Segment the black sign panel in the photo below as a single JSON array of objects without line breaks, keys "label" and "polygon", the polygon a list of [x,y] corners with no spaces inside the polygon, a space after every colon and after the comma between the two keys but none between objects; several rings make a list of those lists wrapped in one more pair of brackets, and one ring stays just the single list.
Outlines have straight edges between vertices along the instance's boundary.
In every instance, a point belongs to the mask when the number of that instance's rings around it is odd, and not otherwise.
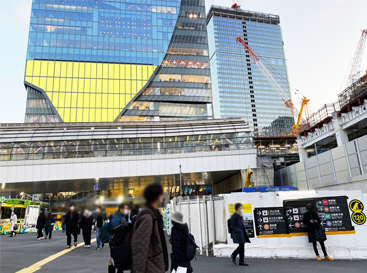
[{"label": "black sign panel", "polygon": [[284,216],[284,211],[283,207],[269,207],[267,208],[255,208],[254,213],[255,218],[256,232],[257,236],[262,235],[284,234],[287,232],[286,227]]},{"label": "black sign panel", "polygon": [[254,232],[253,221],[254,220],[245,220],[243,221],[245,230],[249,238],[255,238]]},{"label": "black sign panel", "polygon": [[351,223],[350,218],[348,204],[346,196],[340,196],[338,197],[318,197],[306,199],[292,200],[285,200],[283,201],[285,212],[286,227],[288,233],[295,233],[306,232],[306,227],[303,223],[303,216],[306,212],[306,205],[310,203],[314,206],[314,211],[318,213],[321,222],[320,223],[325,229],[325,231],[338,231],[355,230]]}]

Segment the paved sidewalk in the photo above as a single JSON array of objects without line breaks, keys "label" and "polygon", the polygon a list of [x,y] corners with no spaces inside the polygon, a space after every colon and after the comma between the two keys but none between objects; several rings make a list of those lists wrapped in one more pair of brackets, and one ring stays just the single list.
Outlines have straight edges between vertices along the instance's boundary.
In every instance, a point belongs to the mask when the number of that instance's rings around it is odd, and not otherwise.
[{"label": "paved sidewalk", "polygon": [[[251,265],[249,267],[237,266],[233,265],[229,258],[218,258],[197,256],[197,260],[192,261],[194,272],[203,273],[243,272],[250,273],[308,273],[312,272],[329,273],[367,273],[367,261],[361,260],[350,261],[342,260],[331,262],[311,260],[281,259],[248,259],[245,261]],[[0,236],[0,273],[6,273],[17,272],[64,250],[66,245],[66,236],[60,231],[55,231],[52,240],[46,240],[36,241],[36,234],[31,234],[17,235],[14,239],[4,235]],[[60,272],[86,273],[95,272],[100,273],[107,272],[107,268],[109,257],[109,246],[99,251],[94,250],[96,246],[94,242],[91,249],[79,247],[47,263],[35,272],[39,273]],[[95,238],[95,234],[92,234],[92,238]],[[80,243],[83,237],[79,237]]]}]

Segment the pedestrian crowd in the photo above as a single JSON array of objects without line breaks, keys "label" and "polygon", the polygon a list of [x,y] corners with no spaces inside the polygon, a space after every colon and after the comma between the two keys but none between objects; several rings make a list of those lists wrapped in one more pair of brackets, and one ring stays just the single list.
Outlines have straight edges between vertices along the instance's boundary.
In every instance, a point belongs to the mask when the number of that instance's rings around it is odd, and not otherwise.
[{"label": "pedestrian crowd", "polygon": [[[95,228],[96,236],[97,250],[103,248],[105,243],[109,243],[111,256],[108,268],[108,273],[122,273],[130,269],[132,273],[163,273],[169,270],[169,258],[165,232],[163,226],[163,218],[159,210],[164,195],[162,185],[154,183],[147,186],[143,194],[146,203],[141,209],[137,206],[130,210],[129,206],[125,204],[120,204],[116,212],[107,217],[101,206],[97,206],[95,215],[87,207],[81,216],[75,209],[75,205],[71,204],[68,211],[62,218],[62,229],[67,235],[67,248],[71,248],[73,238],[73,245],[77,247],[78,237],[82,232],[85,248],[90,248],[93,227]],[[179,211],[175,211],[170,217],[172,225],[171,234],[169,241],[172,246],[172,253],[170,254],[171,264],[170,272],[183,272],[190,273],[194,272],[191,262],[196,253],[196,247],[195,240],[183,218],[183,214]],[[234,243],[239,245],[231,255],[231,260],[234,265],[249,266],[245,261],[245,243],[251,243],[246,231],[242,214],[243,205],[238,202],[235,206],[235,211],[227,222],[229,232]],[[309,242],[313,244],[317,260],[321,260],[317,247],[317,241],[321,246],[325,260],[334,261],[327,253],[324,242],[326,238],[325,232],[319,224],[320,220],[312,205],[308,204],[302,221],[307,227]],[[42,208],[37,221],[37,239],[51,239],[55,220],[50,211],[46,216]],[[14,229],[17,218],[13,212],[10,221],[11,237],[16,235]],[[44,229],[46,233],[42,234]]]}]

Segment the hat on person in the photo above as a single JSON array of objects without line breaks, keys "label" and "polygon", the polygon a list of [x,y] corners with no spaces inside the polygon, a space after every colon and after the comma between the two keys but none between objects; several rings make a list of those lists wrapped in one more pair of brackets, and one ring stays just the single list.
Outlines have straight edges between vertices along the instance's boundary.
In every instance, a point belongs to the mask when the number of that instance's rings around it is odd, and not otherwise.
[{"label": "hat on person", "polygon": [[170,219],[174,222],[181,224],[185,224],[185,222],[183,220],[183,214],[181,212],[177,211],[175,211],[171,216],[170,214]]}]

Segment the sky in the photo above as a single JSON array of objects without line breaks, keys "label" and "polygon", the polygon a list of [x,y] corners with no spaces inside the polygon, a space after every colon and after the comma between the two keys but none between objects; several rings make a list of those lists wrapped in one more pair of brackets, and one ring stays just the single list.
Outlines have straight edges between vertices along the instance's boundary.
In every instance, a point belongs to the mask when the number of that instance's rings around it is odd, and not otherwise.
[{"label": "sky", "polygon": [[[347,77],[347,73],[362,30],[367,28],[367,18],[366,14],[367,0],[243,0],[241,9],[253,11],[276,14],[280,16],[290,83],[292,90],[299,90],[301,94],[309,98],[311,111],[315,111],[327,103],[333,103],[344,85]],[[31,0],[0,0],[0,123],[20,123],[24,121],[24,117],[26,98],[26,92],[23,84],[29,24],[30,20]],[[207,11],[213,5],[230,7],[233,1],[215,0],[206,0]],[[366,47],[361,69],[363,71],[367,70],[367,47]],[[300,98],[292,92],[294,104],[299,107]]]}]

